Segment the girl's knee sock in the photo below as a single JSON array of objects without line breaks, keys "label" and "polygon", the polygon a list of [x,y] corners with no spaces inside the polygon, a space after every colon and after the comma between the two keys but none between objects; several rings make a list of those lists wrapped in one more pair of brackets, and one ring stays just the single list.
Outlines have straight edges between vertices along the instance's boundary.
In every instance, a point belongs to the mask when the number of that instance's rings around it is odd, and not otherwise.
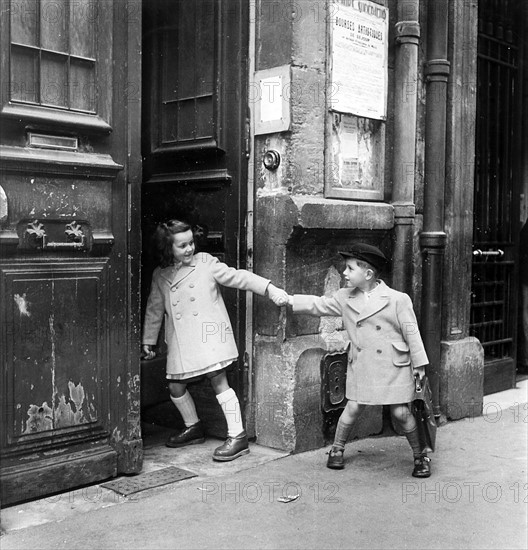
[{"label": "girl's knee sock", "polygon": [[235,437],[244,431],[240,406],[239,401],[235,392],[231,387],[229,389],[215,396],[216,397],[221,407],[227,422],[228,430],[228,437]]},{"label": "girl's knee sock", "polygon": [[408,441],[412,449],[413,455],[416,458],[422,456],[422,448],[419,439],[418,430],[415,428],[414,430],[407,432],[403,432]]},{"label": "girl's knee sock", "polygon": [[171,400],[177,408],[180,413],[187,428],[195,424],[199,421],[193,399],[189,392],[186,390],[185,394],[181,397],[176,397],[170,396]]},{"label": "girl's knee sock", "polygon": [[348,424],[344,422],[341,418],[339,418],[336,429],[333,446],[334,448],[344,450],[347,441],[351,431],[353,424]]}]

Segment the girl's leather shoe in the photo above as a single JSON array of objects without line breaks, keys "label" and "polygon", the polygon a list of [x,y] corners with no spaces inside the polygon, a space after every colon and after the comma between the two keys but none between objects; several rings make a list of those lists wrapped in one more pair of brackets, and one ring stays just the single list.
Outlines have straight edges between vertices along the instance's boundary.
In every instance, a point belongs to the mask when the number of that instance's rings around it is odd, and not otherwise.
[{"label": "girl's leather shoe", "polygon": [[414,468],[412,474],[413,477],[424,478],[430,477],[431,473],[430,466],[431,459],[426,456],[421,456],[423,457],[418,457],[414,459]]},{"label": "girl's leather shoe", "polygon": [[205,440],[205,436],[202,423],[200,421],[186,428],[181,432],[170,437],[166,443],[166,446],[171,447],[180,447],[188,445],[195,444],[203,443]]},{"label": "girl's leather shoe", "polygon": [[344,451],[340,449],[335,449],[332,447],[328,453],[327,467],[331,469],[344,469]]},{"label": "girl's leather shoe", "polygon": [[235,437],[228,437],[221,447],[216,448],[213,454],[213,460],[218,461],[230,461],[249,453],[249,448],[247,435],[245,431]]}]

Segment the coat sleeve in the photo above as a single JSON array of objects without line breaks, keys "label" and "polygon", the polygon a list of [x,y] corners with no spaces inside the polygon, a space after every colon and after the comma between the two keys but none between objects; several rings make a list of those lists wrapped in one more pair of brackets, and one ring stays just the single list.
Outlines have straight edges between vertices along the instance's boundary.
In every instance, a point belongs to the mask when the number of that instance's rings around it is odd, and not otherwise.
[{"label": "coat sleeve", "polygon": [[220,285],[232,288],[236,288],[242,290],[251,291],[261,296],[265,295],[270,280],[243,269],[235,269],[221,262],[215,257],[207,254],[206,257],[209,262],[212,275],[215,281]]},{"label": "coat sleeve", "polygon": [[143,327],[142,344],[147,345],[156,345],[165,310],[164,305],[164,299],[162,291],[160,287],[159,269],[156,269],[153,274],[152,279],[151,288],[147,302]]},{"label": "coat sleeve", "polygon": [[293,295],[293,312],[296,314],[307,314],[315,316],[342,316],[342,308],[340,303],[334,296],[328,297],[323,296],[321,297],[306,295]]},{"label": "coat sleeve", "polygon": [[411,363],[413,367],[420,367],[429,363],[428,359],[421,336],[411,300],[407,294],[403,294],[401,299],[397,303],[397,315],[403,337],[409,346],[411,358]]}]

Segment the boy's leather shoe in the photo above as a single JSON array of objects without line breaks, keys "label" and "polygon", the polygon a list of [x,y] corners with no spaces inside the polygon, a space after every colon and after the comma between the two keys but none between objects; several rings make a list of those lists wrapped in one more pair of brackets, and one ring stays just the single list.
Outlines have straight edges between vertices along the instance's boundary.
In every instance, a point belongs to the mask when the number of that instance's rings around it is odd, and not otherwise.
[{"label": "boy's leather shoe", "polygon": [[247,435],[245,430],[235,437],[228,437],[221,447],[216,448],[213,454],[213,460],[218,461],[230,461],[235,459],[250,452],[249,448]]},{"label": "boy's leather shoe", "polygon": [[412,474],[413,477],[424,478],[430,477],[431,473],[430,465],[431,459],[426,456],[421,456],[423,457],[418,457],[414,459],[414,468]]},{"label": "boy's leather shoe", "polygon": [[203,443],[205,440],[205,435],[201,421],[200,421],[186,428],[181,432],[170,437],[166,443],[166,446],[171,447],[180,447],[188,445]]},{"label": "boy's leather shoe", "polygon": [[328,454],[327,467],[331,469],[344,469],[344,451],[341,449],[335,449],[332,447]]}]

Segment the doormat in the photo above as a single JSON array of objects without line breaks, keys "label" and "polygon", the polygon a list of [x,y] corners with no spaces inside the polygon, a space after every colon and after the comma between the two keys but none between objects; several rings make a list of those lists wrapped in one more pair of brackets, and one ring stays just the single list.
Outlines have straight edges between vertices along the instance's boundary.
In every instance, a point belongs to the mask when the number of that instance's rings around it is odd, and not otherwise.
[{"label": "doormat", "polygon": [[185,479],[198,476],[198,474],[176,467],[172,466],[158,470],[137,475],[133,477],[120,479],[101,484],[101,486],[112,490],[117,493],[125,496],[148,489],[176,482]]}]

